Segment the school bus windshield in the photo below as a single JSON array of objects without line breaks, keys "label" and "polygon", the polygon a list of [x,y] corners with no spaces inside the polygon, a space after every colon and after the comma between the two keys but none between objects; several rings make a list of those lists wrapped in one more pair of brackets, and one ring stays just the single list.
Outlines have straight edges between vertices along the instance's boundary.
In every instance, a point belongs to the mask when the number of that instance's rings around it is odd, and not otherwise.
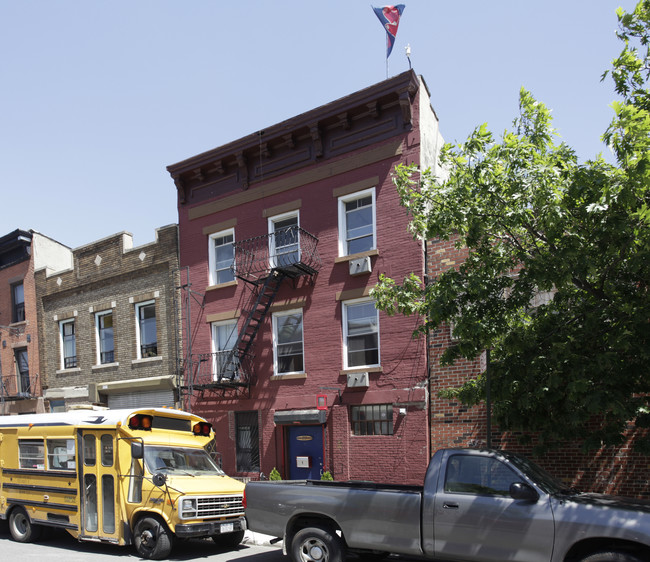
[{"label": "school bus windshield", "polygon": [[210,456],[202,449],[146,445],[145,450],[144,458],[147,469],[152,474],[159,472],[171,474],[197,476],[198,475],[217,475],[222,476],[226,474],[221,470]]}]

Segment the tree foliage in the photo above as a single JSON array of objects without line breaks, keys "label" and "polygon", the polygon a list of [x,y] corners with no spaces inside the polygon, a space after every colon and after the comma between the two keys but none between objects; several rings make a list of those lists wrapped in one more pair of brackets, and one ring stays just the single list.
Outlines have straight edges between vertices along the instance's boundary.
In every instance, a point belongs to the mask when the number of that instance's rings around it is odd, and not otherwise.
[{"label": "tree foliage", "polygon": [[[600,157],[581,163],[572,149],[557,140],[549,110],[524,89],[520,91],[519,116],[497,142],[485,124],[477,127],[464,143],[444,147],[440,159],[449,176],[442,180],[413,167],[397,167],[393,180],[409,216],[414,238],[454,240],[458,248],[467,248],[469,257],[458,267],[447,271],[425,284],[413,274],[400,284],[384,276],[373,292],[378,307],[390,314],[418,314],[424,319],[418,331],[425,332],[453,322],[456,344],[448,348],[441,359],[447,365],[462,357],[473,359],[485,349],[491,349],[491,389],[494,421],[503,429],[537,433],[543,447],[579,438],[587,448],[619,443],[631,419],[644,428],[650,426],[649,392],[650,388],[650,197],[649,193],[650,95],[647,87],[650,64],[650,0],[644,0],[631,13],[617,12],[623,51],[613,62],[611,74],[620,99],[613,104],[614,117],[603,137],[617,159],[614,166]],[[485,374],[457,388],[443,391],[471,406],[485,398]]]}]

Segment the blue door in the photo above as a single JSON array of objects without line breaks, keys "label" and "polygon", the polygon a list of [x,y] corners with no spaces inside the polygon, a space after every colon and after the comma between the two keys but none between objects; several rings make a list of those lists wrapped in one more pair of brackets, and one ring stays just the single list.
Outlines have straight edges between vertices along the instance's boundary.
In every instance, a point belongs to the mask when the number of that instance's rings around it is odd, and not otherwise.
[{"label": "blue door", "polygon": [[300,425],[298,426],[288,426],[286,435],[287,441],[288,460],[289,470],[289,479],[320,479],[323,466],[323,425],[314,426]]}]

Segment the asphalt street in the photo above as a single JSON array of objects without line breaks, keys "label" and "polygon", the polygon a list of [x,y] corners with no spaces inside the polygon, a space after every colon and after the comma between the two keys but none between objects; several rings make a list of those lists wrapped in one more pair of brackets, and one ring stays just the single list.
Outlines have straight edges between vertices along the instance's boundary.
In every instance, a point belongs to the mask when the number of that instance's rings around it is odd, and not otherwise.
[{"label": "asphalt street", "polygon": [[[142,560],[131,545],[123,547],[105,544],[88,542],[79,542],[63,531],[51,531],[38,542],[29,544],[17,543],[11,539],[6,521],[0,521],[0,559],[4,562],[85,562],[90,560],[94,562],[124,560]],[[230,551],[220,551],[211,540],[191,540],[178,542],[168,559],[171,562],[197,560],[213,562],[226,562],[236,560],[243,562],[289,562],[289,558],[284,556],[279,546],[270,546],[265,537],[249,533],[238,549]]]}]

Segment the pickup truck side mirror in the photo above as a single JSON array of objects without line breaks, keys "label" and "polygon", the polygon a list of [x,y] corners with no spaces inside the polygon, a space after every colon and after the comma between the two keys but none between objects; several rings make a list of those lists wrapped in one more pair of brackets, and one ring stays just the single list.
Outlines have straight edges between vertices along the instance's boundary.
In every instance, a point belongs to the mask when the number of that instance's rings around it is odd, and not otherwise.
[{"label": "pickup truck side mirror", "polygon": [[515,482],[510,485],[509,490],[511,497],[516,500],[520,500],[533,502],[537,502],[539,499],[539,495],[535,489],[528,484],[523,482]]}]

